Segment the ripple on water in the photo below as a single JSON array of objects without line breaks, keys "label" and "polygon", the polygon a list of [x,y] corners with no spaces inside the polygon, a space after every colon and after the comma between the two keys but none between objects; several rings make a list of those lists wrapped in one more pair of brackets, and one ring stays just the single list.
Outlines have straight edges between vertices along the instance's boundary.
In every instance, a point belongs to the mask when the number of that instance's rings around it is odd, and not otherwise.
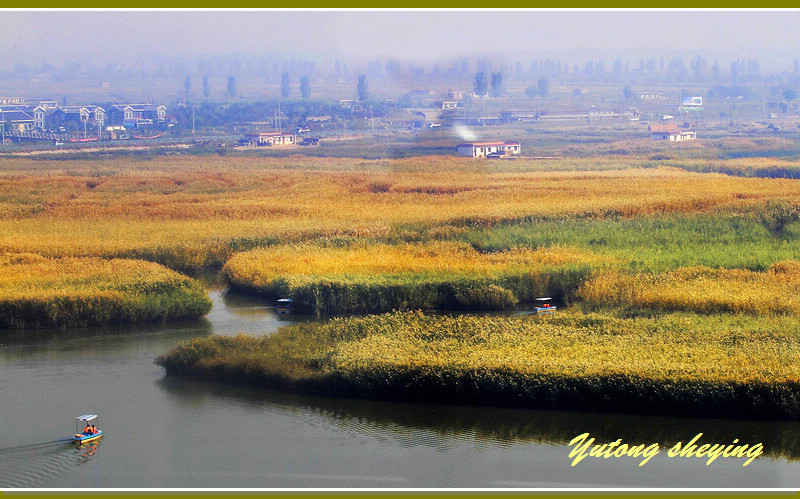
[{"label": "ripple on water", "polygon": [[0,469],[4,470],[0,478],[0,488],[32,488],[39,487],[57,477],[89,462],[97,457],[101,445],[100,441],[85,445],[79,446],[71,442],[58,441],[30,445],[4,448],[0,449]]}]

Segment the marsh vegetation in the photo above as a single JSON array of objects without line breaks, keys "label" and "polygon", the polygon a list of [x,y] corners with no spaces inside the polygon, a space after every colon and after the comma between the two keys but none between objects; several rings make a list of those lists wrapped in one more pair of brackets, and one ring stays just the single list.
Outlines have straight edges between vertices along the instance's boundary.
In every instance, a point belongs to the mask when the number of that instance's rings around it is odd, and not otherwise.
[{"label": "marsh vegetation", "polygon": [[[206,338],[181,346],[158,360],[169,372],[343,395],[520,406],[789,419],[798,418],[796,365],[800,245],[793,217],[800,186],[792,178],[716,172],[742,170],[745,159],[705,159],[689,150],[678,150],[680,158],[663,160],[635,154],[582,156],[543,161],[486,162],[441,156],[374,160],[300,157],[175,157],[52,162],[0,160],[0,234],[7,265],[76,265],[76,280],[110,292],[163,286],[146,277],[142,283],[115,269],[110,283],[99,269],[107,265],[162,265],[183,272],[220,269],[230,285],[265,295],[265,299],[293,297],[300,312],[320,315],[383,314],[338,319],[288,328],[271,337]],[[427,313],[432,310],[483,311],[523,310],[540,295],[552,295],[564,309],[550,319],[502,314],[451,316]],[[156,266],[148,270],[187,292],[196,310],[204,310],[193,284]],[[754,171],[797,167],[795,159],[753,158]],[[7,296],[23,296],[20,285],[6,284]],[[712,161],[714,170],[702,173],[699,164]],[[117,321],[124,313],[105,314]]]}]

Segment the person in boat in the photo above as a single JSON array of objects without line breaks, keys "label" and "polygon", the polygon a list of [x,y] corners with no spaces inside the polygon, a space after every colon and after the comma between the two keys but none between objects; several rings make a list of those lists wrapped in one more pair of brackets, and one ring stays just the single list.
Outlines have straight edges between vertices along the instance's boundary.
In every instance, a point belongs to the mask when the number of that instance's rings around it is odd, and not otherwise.
[{"label": "person in boat", "polygon": [[91,432],[92,434],[96,434],[98,430],[97,429],[93,423],[91,426]]},{"label": "person in boat", "polygon": [[87,424],[83,431],[84,434],[88,434],[87,435],[92,433],[92,431],[91,427]]}]

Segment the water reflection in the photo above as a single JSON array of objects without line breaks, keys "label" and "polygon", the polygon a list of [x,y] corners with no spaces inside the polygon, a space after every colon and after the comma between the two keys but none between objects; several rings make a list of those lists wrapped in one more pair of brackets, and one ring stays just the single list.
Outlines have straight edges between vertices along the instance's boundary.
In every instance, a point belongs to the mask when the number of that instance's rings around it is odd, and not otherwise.
[{"label": "water reflection", "polygon": [[0,344],[4,349],[20,345],[51,344],[78,341],[94,338],[107,338],[111,337],[120,339],[168,333],[177,333],[193,331],[203,334],[213,330],[212,324],[204,318],[193,320],[170,322],[168,325],[162,322],[131,325],[120,325],[100,326],[84,328],[57,328],[0,330]]},{"label": "water reflection", "polygon": [[230,290],[223,291],[211,291],[210,296],[214,305],[212,309],[206,317],[213,325],[213,333],[219,335],[233,335],[241,333],[260,335],[273,333],[281,326],[305,321],[318,320],[314,317],[294,315],[280,315],[276,313],[274,304],[264,297],[235,292]]},{"label": "water reflection", "polygon": [[101,442],[97,441],[84,445],[77,445],[71,442],[55,441],[23,446],[0,448],[0,469],[4,470],[0,475],[0,488],[23,487],[39,487],[63,474],[74,470],[78,467],[84,465],[98,457]]},{"label": "water reflection", "polygon": [[[369,426],[378,432],[400,436],[412,430],[430,432],[442,437],[456,439],[468,438],[475,443],[510,445],[518,443],[533,443],[551,445],[565,445],[577,435],[588,432],[600,443],[621,439],[630,445],[658,443],[663,447],[670,447],[678,442],[686,442],[700,432],[704,442],[728,444],[737,439],[743,443],[763,443],[766,456],[794,461],[800,460],[800,422],[768,422],[722,419],[703,419],[617,414],[602,414],[485,407],[442,406],[362,400],[314,397],[179,378],[165,377],[156,384],[176,398],[190,404],[197,404],[199,399],[213,400],[222,398],[224,404],[235,403],[257,406],[265,404],[293,411],[311,411],[322,414],[344,430]],[[230,291],[211,294],[215,302],[214,311],[232,315],[240,327],[243,320],[250,320],[269,333],[286,324],[317,319],[312,317],[276,315],[273,305],[264,298]],[[221,327],[221,316],[214,316],[215,334],[232,334],[233,329]],[[247,331],[257,334],[258,328]]]},{"label": "water reflection", "polygon": [[577,435],[588,432],[599,443],[620,439],[630,445],[659,443],[663,449],[680,442],[687,442],[698,433],[703,433],[702,443],[730,444],[736,438],[742,443],[762,443],[767,457],[796,461],[800,459],[800,422],[772,422],[661,417],[618,414],[604,414],[483,407],[411,404],[352,399],[322,398],[198,381],[180,377],[165,377],[156,384],[180,401],[196,404],[199,397],[215,404],[244,404],[254,407],[267,405],[286,410],[321,414],[343,431],[368,429],[398,438],[411,432],[419,437],[429,432],[445,439],[467,439],[476,443],[513,445],[519,443],[532,443],[558,446],[566,445]]},{"label": "water reflection", "polygon": [[[633,464],[594,462],[577,470],[569,466],[564,445],[580,433],[589,432],[600,442],[621,439],[630,444],[659,442],[662,446],[703,432],[708,442],[762,442],[769,457],[798,460],[798,423],[768,423],[431,405],[312,397],[168,376],[152,360],[178,342],[212,334],[232,335],[242,332],[271,335],[281,325],[316,318],[275,315],[272,302],[212,287],[210,294],[215,306],[205,319],[173,323],[64,330],[0,331],[0,412],[5,420],[26,422],[17,432],[0,433],[0,445],[27,444],[60,435],[62,422],[88,412],[101,414],[109,437],[81,455],[70,445],[52,443],[0,449],[0,487],[142,487],[183,487],[468,486],[493,487],[586,486],[796,486],[797,466],[763,459],[742,470],[740,463],[715,463],[715,485],[704,466],[666,460],[644,473]],[[141,439],[147,421],[157,422],[155,438]],[[231,435],[207,430],[228,422],[238,431]],[[88,378],[93,390],[84,390]]]},{"label": "water reflection", "polygon": [[171,322],[167,325],[163,323],[103,326],[84,328],[58,329],[0,330],[0,358],[11,360],[22,357],[26,357],[33,351],[41,351],[60,352],[66,354],[82,350],[102,357],[104,353],[141,348],[142,344],[149,345],[154,343],[172,346],[178,340],[207,336],[215,332],[211,322],[205,318],[194,320]]},{"label": "water reflection", "polygon": [[274,305],[260,297],[218,289],[209,291],[213,304],[212,310],[204,317],[198,319],[178,321],[100,326],[80,328],[4,329],[0,329],[0,355],[12,359],[22,351],[58,349],[65,351],[88,349],[98,352],[107,347],[113,350],[155,341],[170,346],[178,340],[207,336],[211,334],[232,335],[241,333],[256,334],[268,334],[274,332],[279,326],[316,319],[312,317],[277,315],[274,310]]},{"label": "water reflection", "polygon": [[256,310],[260,311],[273,309],[275,306],[270,306],[268,301],[265,297],[233,291],[229,289],[221,293],[222,304],[235,313],[247,313]]}]

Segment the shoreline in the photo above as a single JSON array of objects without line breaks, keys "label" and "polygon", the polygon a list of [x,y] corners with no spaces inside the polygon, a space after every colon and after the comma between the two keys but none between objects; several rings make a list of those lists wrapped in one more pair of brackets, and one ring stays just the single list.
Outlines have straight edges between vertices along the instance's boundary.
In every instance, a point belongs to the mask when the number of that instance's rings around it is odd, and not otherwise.
[{"label": "shoreline", "polygon": [[[612,375],[601,379],[537,376],[537,383],[522,392],[512,390],[492,393],[474,389],[475,380],[488,373],[475,370],[451,385],[438,385],[439,374],[423,369],[407,372],[407,378],[415,384],[406,384],[401,392],[394,391],[400,384],[392,383],[364,390],[363,386],[337,375],[299,380],[276,376],[259,376],[247,370],[237,372],[229,370],[211,371],[202,374],[195,371],[181,373],[167,370],[167,376],[181,376],[239,386],[275,390],[287,393],[342,399],[357,399],[404,403],[437,404],[497,408],[580,412],[608,414],[786,422],[800,421],[800,412],[789,414],[776,410],[755,410],[747,407],[749,400],[779,393],[796,399],[800,391],[800,385],[749,385],[732,381],[723,387],[729,396],[710,396],[705,400],[695,399],[698,403],[713,402],[710,406],[693,408],[679,404],[679,397],[721,388],[716,384],[653,380],[640,380],[623,375]],[[633,398],[614,398],[621,393],[626,393],[631,389],[641,390],[641,381],[647,382],[653,389]],[[608,392],[576,401],[575,396],[583,397],[598,388],[615,388],[620,393]],[[509,385],[525,382],[522,378],[508,377]],[[670,397],[664,396],[676,387],[681,388]],[[658,405],[646,405],[654,398],[660,399]]]},{"label": "shoreline", "polygon": [[[584,334],[578,341],[594,337],[597,341],[618,323],[603,324],[604,318],[596,315],[541,319],[533,316],[478,318],[429,316],[416,311],[345,319],[282,328],[271,337],[209,337],[178,345],[154,361],[165,368],[168,376],[183,375],[220,382],[330,397],[358,398],[406,402],[657,415],[668,416],[795,421],[800,419],[800,384],[795,377],[778,373],[763,379],[753,375],[735,379],[732,371],[704,372],[703,362],[678,370],[674,358],[664,360],[665,367],[636,369],[622,362],[619,368],[604,362],[581,367],[581,357],[560,358],[576,335]],[[541,345],[560,330],[566,330],[559,346],[542,351],[542,357],[512,364],[501,357],[486,360],[494,351],[503,351],[522,338]],[[484,349],[475,335],[511,335],[498,341],[497,350]],[[638,338],[623,338],[620,342],[594,348],[609,351],[612,358]],[[646,323],[629,321],[617,335],[631,335]],[[631,355],[639,357],[653,351],[653,341]],[[491,323],[484,333],[475,332],[479,322]],[[664,321],[652,320],[653,330],[664,326]],[[410,344],[409,351],[396,347],[401,341]],[[722,338],[707,340],[708,344],[727,341]],[[508,358],[519,358],[511,349]]]}]

